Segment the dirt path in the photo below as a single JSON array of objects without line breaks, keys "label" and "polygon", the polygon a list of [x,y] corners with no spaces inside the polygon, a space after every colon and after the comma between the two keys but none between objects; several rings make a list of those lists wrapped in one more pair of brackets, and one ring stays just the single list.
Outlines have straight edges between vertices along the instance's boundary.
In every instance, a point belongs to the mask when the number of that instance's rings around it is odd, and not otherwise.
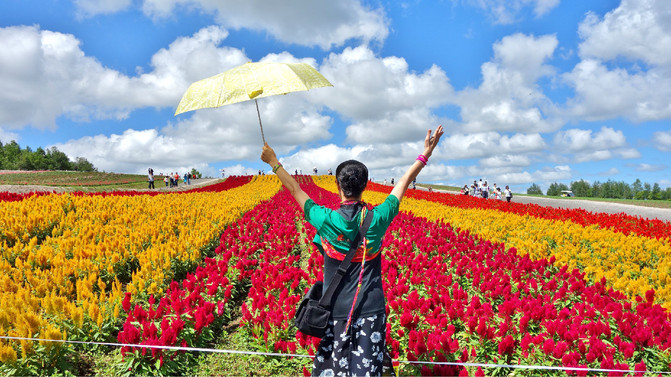
[{"label": "dirt path", "polygon": [[646,207],[638,205],[575,199],[561,199],[538,197],[514,196],[513,201],[521,203],[532,203],[544,206],[550,206],[558,208],[566,208],[570,209],[581,208],[591,212],[620,213],[625,213],[633,216],[637,216],[646,219],[657,219],[665,221],[671,221],[671,209]]}]

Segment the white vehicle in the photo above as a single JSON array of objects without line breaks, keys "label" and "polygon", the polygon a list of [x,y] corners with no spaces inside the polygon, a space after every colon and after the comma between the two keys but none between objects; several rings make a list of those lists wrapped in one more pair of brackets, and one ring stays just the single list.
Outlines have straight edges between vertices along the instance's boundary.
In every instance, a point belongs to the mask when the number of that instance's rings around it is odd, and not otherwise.
[{"label": "white vehicle", "polygon": [[561,191],[561,196],[564,197],[574,197],[574,195],[572,191],[570,190],[565,190]]}]

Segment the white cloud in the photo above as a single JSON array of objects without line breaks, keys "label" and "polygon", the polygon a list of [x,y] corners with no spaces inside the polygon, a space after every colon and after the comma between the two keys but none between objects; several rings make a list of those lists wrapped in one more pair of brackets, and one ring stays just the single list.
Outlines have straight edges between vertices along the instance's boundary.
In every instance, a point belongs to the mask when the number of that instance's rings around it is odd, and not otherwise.
[{"label": "white cloud", "polygon": [[574,160],[579,163],[584,162],[599,161],[608,160],[612,158],[613,156],[612,152],[608,150],[596,150],[598,151],[593,151],[577,153],[575,155]]},{"label": "white cloud", "polygon": [[667,53],[671,48],[671,11],[666,0],[623,0],[617,8],[609,12],[601,19],[593,13],[588,14],[580,26],[579,33],[583,40],[579,47],[581,62],[577,64],[573,70],[563,76],[567,83],[575,88],[576,96],[567,103],[569,115],[582,120],[599,120],[625,117],[637,122],[664,119],[671,116],[671,55]]},{"label": "white cloud", "polygon": [[627,147],[626,139],[623,132],[612,128],[603,126],[597,133],[591,130],[577,129],[571,129],[559,132],[554,137],[555,152],[562,154],[573,154],[573,159],[577,162],[602,161],[614,158],[617,156],[624,159],[639,158],[641,153],[635,149]]},{"label": "white cloud", "polygon": [[552,181],[570,179],[571,177],[571,169],[568,165],[558,166],[545,168],[538,171],[533,174],[533,177],[541,181]]},{"label": "white cloud", "polygon": [[[82,138],[55,145],[70,157],[79,156],[85,157],[101,170],[125,172],[143,172],[148,165],[167,170],[174,168],[186,169],[193,165],[202,166],[219,161],[242,160],[258,161],[262,145],[261,134],[255,107],[253,102],[246,102],[216,109],[209,109],[195,112],[192,116],[159,129],[138,130],[128,129],[121,134],[103,135]],[[330,138],[329,128],[331,124],[330,118],[317,113],[312,105],[299,95],[262,98],[259,105],[263,117],[265,139],[280,153],[287,153],[296,146]]]},{"label": "white cloud", "polygon": [[18,134],[8,131],[0,127],[0,142],[5,143],[11,142],[12,141],[16,141],[18,142],[20,138]]},{"label": "white cloud", "polygon": [[[227,166],[223,168],[226,177],[238,175],[253,175],[258,174],[258,170],[252,169],[239,164],[235,164],[237,165]],[[221,177],[221,171],[217,171],[210,174],[211,176],[216,177]]]},{"label": "white cloud", "polygon": [[525,155],[516,155],[504,154],[502,155],[492,156],[480,160],[480,166],[488,168],[489,167],[493,168],[512,167],[510,166],[519,167],[523,167],[531,165],[531,161],[529,157]]},{"label": "white cloud", "polygon": [[667,53],[671,48],[671,11],[666,0],[623,0],[617,8],[609,12],[601,19],[593,13],[588,13],[585,19],[579,26],[579,34],[584,40],[580,46],[580,55],[585,58],[594,58],[602,60],[613,60],[619,57],[631,60],[641,60],[648,64],[659,66],[667,66],[671,64],[671,55]]},{"label": "white cloud", "polygon": [[353,121],[347,129],[348,141],[354,143],[387,142],[400,142],[422,137],[426,129],[437,126],[438,120],[430,110],[445,103],[452,95],[452,88],[444,72],[435,65],[421,73],[410,72],[406,60],[396,57],[379,58],[367,47],[361,46],[356,48],[347,48],[340,54],[330,54],[327,60],[320,66],[320,72],[335,86],[322,91],[314,91],[311,96],[337,112],[344,118]]},{"label": "white cloud", "polygon": [[478,7],[490,14],[496,23],[503,24],[511,24],[519,21],[519,15],[525,7],[533,7],[533,12],[536,17],[541,17],[549,12],[559,4],[560,0],[469,0],[468,3]]},{"label": "white cloud", "polygon": [[564,153],[569,152],[596,151],[622,147],[626,145],[626,139],[622,131],[617,131],[612,128],[603,126],[601,130],[595,133],[591,130],[575,129],[571,129],[557,133],[554,139],[554,143],[557,148]]},{"label": "white cloud", "polygon": [[632,148],[621,148],[616,151],[617,154],[619,154],[620,158],[625,159],[630,159],[639,158],[641,157],[641,153],[636,149]]},{"label": "white cloud", "polygon": [[536,153],[541,151],[547,147],[540,134],[515,134],[511,136],[503,135],[493,132],[486,133],[460,134],[448,136],[444,136],[438,147],[438,155],[449,160],[457,160],[475,158],[485,158],[526,153]]},{"label": "white cloud", "polygon": [[507,171],[499,169],[491,169],[484,171],[479,169],[480,174],[476,172],[469,175],[476,177],[484,177],[483,180],[487,180],[490,184],[497,183],[498,186],[504,187],[507,185],[514,185],[544,182],[552,182],[562,180],[570,179],[572,175],[570,167],[565,165],[560,165],[552,167],[547,167],[539,170],[531,171],[522,170],[518,168],[511,169]]},{"label": "white cloud", "polygon": [[79,121],[86,121],[90,119],[126,119],[134,109],[152,106],[157,107],[175,106],[190,83],[199,79],[204,75],[218,73],[221,67],[231,67],[247,60],[241,50],[216,47],[227,35],[226,31],[216,27],[208,27],[187,38],[179,38],[166,49],[162,49],[152,57],[153,72],[130,77],[102,66],[96,59],[86,56],[80,47],[80,42],[73,35],[41,30],[37,27],[20,26],[0,28],[0,126],[16,128],[32,125],[39,128],[54,127],[56,118],[63,116]]},{"label": "white cloud", "polygon": [[326,50],[334,46],[340,46],[349,40],[356,39],[366,44],[371,41],[383,42],[388,34],[388,21],[382,8],[372,9],[355,0],[330,1],[326,0],[289,0],[277,2],[260,0],[250,0],[244,1],[226,0],[143,0],[142,9],[148,16],[158,18],[169,17],[175,12],[194,10],[214,14],[218,22],[226,28],[245,29],[264,31],[283,42],[311,46],[318,46]]},{"label": "white cloud", "polygon": [[652,172],[666,170],[667,166],[663,164],[655,164],[641,163],[636,166],[636,170],[638,171],[647,172]]},{"label": "white cloud", "polygon": [[671,131],[665,132],[660,131],[654,133],[653,140],[655,147],[661,151],[666,152],[671,151]]},{"label": "white cloud", "polygon": [[614,176],[619,174],[621,172],[616,168],[614,167],[610,169],[601,173],[598,174],[601,176]]},{"label": "white cloud", "polygon": [[461,107],[461,117],[464,122],[464,130],[468,132],[497,131],[546,132],[558,129],[561,125],[561,120],[548,120],[545,114],[555,112],[554,107],[538,86],[538,79],[554,74],[554,69],[545,63],[551,57],[558,43],[556,36],[552,35],[538,37],[522,35],[518,33],[504,38],[494,45],[494,59],[482,65],[481,69],[483,78],[482,84],[477,88],[467,88],[456,94],[454,102]]},{"label": "white cloud", "polygon": [[623,68],[615,68],[609,69],[605,63],[592,59],[586,59],[577,64],[573,71],[565,74],[564,79],[575,89],[576,97],[568,101],[567,105],[569,113],[574,117],[590,121],[616,118],[620,116],[626,117],[638,122],[668,118],[671,114],[671,71],[664,69],[653,69],[632,73]]}]

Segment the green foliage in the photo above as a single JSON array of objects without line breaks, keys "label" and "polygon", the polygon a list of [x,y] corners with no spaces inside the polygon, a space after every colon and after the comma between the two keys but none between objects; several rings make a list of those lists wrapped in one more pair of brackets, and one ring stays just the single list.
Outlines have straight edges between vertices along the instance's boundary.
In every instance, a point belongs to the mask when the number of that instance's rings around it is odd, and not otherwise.
[{"label": "green foliage", "polygon": [[532,195],[543,195],[542,189],[535,183],[533,183],[527,190],[527,194]]},{"label": "green foliage", "polygon": [[84,172],[93,172],[98,170],[93,166],[93,164],[84,158],[82,157],[77,157],[74,163],[72,164],[74,169],[73,170]]},{"label": "green foliage", "polygon": [[39,146],[34,152],[29,146],[23,149],[14,141],[3,145],[0,141],[0,169],[9,170],[70,170],[85,171],[89,172],[98,170],[89,161],[82,157],[77,157],[75,161],[70,161],[67,155],[59,150],[55,147],[45,150]]},{"label": "green foliage", "polygon": [[628,184],[622,181],[619,182],[610,180],[603,182],[596,181],[592,184],[584,180],[571,182],[570,188],[576,197],[584,197],[618,199],[655,200],[667,200],[671,199],[671,188],[667,188],[663,191],[658,183],[654,183],[652,186],[648,183],[643,183],[638,178],[632,185]]},{"label": "green foliage", "polygon": [[581,181],[577,181],[571,182],[570,189],[574,194],[575,196],[580,197],[587,197],[591,196],[591,187],[590,183],[584,180],[579,180]]},{"label": "green foliage", "polygon": [[555,183],[550,184],[550,185],[546,193],[547,196],[560,196],[562,191],[567,190],[569,190],[568,186],[566,185],[567,184],[554,182]]},{"label": "green foliage", "polygon": [[194,168],[192,168],[190,173],[193,177],[194,173],[198,179],[202,178],[202,174],[197,170]]},{"label": "green foliage", "polygon": [[0,375],[7,376],[35,376],[39,375],[60,376],[72,376],[88,374],[86,368],[89,365],[81,360],[81,354],[74,351],[72,345],[65,345],[61,343],[48,343],[33,342],[33,352],[26,357],[22,357],[13,363],[0,363]]}]

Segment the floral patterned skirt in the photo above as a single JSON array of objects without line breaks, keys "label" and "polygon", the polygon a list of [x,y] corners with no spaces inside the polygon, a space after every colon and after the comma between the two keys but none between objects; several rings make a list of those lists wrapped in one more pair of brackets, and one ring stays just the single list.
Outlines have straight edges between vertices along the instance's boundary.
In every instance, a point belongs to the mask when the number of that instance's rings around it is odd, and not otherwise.
[{"label": "floral patterned skirt", "polygon": [[325,335],[320,342],[315,356],[312,376],[328,377],[363,376],[394,376],[391,360],[386,347],[386,318],[385,314],[381,314],[353,320],[349,329],[346,328],[347,320],[340,320],[330,321]]}]

